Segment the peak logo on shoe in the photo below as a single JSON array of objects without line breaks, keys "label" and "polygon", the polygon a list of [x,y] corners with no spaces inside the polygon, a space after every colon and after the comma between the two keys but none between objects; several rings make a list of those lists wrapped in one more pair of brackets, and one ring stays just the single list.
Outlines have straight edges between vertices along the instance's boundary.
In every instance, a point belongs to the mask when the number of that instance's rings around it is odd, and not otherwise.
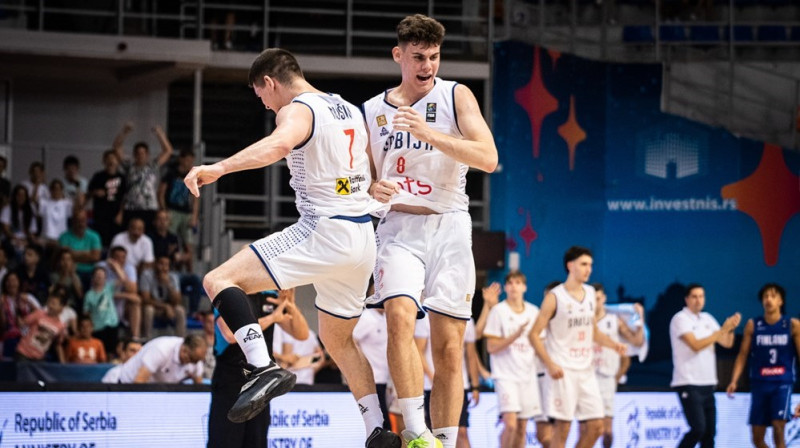
[{"label": "peak logo on shoe", "polygon": [[261,334],[252,328],[250,328],[247,333],[243,341],[245,343],[249,341],[259,339],[263,339],[263,338],[262,334]]}]

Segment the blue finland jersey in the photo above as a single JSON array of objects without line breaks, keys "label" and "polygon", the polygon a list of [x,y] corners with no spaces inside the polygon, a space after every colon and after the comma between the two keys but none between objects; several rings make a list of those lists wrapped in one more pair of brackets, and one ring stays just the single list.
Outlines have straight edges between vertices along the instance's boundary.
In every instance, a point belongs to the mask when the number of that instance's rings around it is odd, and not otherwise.
[{"label": "blue finland jersey", "polygon": [[751,342],[750,361],[750,377],[753,382],[776,382],[793,384],[795,377],[796,351],[791,334],[791,318],[784,316],[773,325],[768,324],[762,316],[754,320],[754,329]]}]

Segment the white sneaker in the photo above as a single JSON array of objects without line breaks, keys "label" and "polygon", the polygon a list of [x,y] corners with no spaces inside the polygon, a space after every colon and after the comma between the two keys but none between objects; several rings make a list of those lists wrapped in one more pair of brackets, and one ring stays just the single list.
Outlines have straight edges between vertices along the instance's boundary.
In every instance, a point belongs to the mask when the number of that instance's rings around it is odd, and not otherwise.
[{"label": "white sneaker", "polygon": [[402,436],[406,444],[407,448],[443,448],[441,441],[434,437],[429,429],[426,429],[423,433],[416,435],[407,430],[402,431]]}]

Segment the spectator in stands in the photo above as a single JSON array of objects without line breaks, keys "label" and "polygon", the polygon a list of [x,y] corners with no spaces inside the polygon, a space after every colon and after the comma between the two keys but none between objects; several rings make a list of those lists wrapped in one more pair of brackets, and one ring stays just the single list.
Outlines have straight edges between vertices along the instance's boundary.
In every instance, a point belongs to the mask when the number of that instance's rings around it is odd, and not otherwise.
[{"label": "spectator in stands", "polygon": [[102,341],[92,336],[94,329],[90,316],[81,316],[79,323],[79,331],[77,335],[68,339],[66,354],[66,362],[80,364],[94,364],[107,362],[107,355]]},{"label": "spectator in stands", "polygon": [[173,150],[172,146],[162,128],[156,124],[152,129],[161,146],[161,152],[157,158],[150,160],[149,146],[144,142],[138,142],[134,145],[132,162],[126,159],[123,148],[124,141],[133,129],[133,124],[128,121],[113,142],[113,149],[122,163],[125,172],[127,189],[124,200],[124,219],[126,224],[134,217],[140,218],[148,228],[152,225],[158,206],[158,192],[160,176],[160,169],[171,157]]},{"label": "spectator in stands", "polygon": [[66,304],[78,310],[82,310],[82,304],[84,292],[82,282],[78,276],[71,249],[65,247],[60,249],[56,256],[56,262],[53,270],[50,276],[50,281],[53,286],[60,286],[64,288],[66,292]]},{"label": "spectator in stands", "polygon": [[103,155],[104,170],[96,172],[92,177],[88,187],[89,191],[89,196],[93,202],[93,227],[101,237],[103,246],[108,247],[112,238],[122,229],[123,215],[123,200],[126,189],[125,177],[119,170],[119,160],[116,153],[112,150],[108,150]]},{"label": "spectator in stands", "polygon": [[154,231],[148,234],[153,243],[153,253],[156,258],[163,256],[167,256],[176,267],[182,260],[182,254],[180,256],[178,236],[169,229],[171,218],[170,213],[163,209],[157,212],[153,225]]},{"label": "spectator in stands", "polygon": [[207,343],[203,335],[192,334],[183,338],[175,336],[165,336],[156,338],[146,343],[138,353],[122,365],[119,381],[121,383],[179,383],[190,378],[196,385],[202,383],[203,363],[207,348]]},{"label": "spectator in stands", "polygon": [[25,249],[22,264],[17,267],[17,271],[20,281],[20,290],[31,294],[42,304],[47,300],[50,283],[50,279],[42,259],[43,252],[41,247],[34,244],[29,244]]},{"label": "spectator in stands", "polygon": [[140,339],[142,314],[142,301],[138,293],[137,279],[138,275],[134,267],[126,262],[127,250],[120,246],[113,246],[109,252],[109,256],[105,261],[101,261],[97,266],[105,269],[107,280],[114,288],[114,299],[117,313],[121,318],[121,322],[129,327],[131,335],[136,340]]},{"label": "spectator in stands", "polygon": [[9,262],[13,255],[13,248],[4,244],[0,244],[0,280],[4,277],[9,270]]},{"label": "spectator in stands", "polygon": [[178,268],[185,267],[187,272],[193,272],[194,236],[196,232],[198,223],[199,201],[190,193],[183,180],[194,165],[195,157],[193,152],[189,149],[185,149],[180,152],[177,165],[169,170],[162,179],[159,189],[159,201],[162,209],[169,211],[169,230],[180,238],[182,254]]},{"label": "spectator in stands", "polygon": [[103,383],[114,384],[119,382],[119,375],[123,364],[137,353],[142,347],[141,343],[130,338],[123,338],[118,344],[116,350],[117,356],[118,357],[111,362],[116,365],[107,371],[101,381]]},{"label": "spectator in stands", "polygon": [[64,305],[64,293],[62,288],[54,288],[46,299],[47,309],[39,309],[29,314],[23,319],[23,323],[27,330],[17,346],[17,360],[37,361],[45,360],[51,348],[55,349],[57,361],[63,363],[65,359],[62,343],[66,335],[66,328],[59,318],[61,312]]},{"label": "spectator in stands", "polygon": [[100,260],[102,245],[99,234],[93,230],[88,228],[88,220],[86,210],[76,210],[74,215],[71,229],[64,233],[59,238],[59,243],[62,247],[69,248],[72,253],[73,259],[77,264],[77,272],[85,289],[88,285],[95,263]]},{"label": "spectator in stands", "polygon": [[141,218],[135,217],[130,220],[128,226],[128,230],[118,233],[111,242],[111,247],[120,246],[125,248],[127,252],[126,262],[135,268],[139,276],[146,270],[151,269],[155,260],[152,240],[148,236],[144,234],[145,229],[145,225]]},{"label": "spectator in stands", "polygon": [[320,346],[315,332],[309,329],[309,336],[301,341],[284,332],[280,327],[276,327],[273,337],[273,353],[275,358],[283,368],[287,369],[294,373],[297,377],[296,384],[300,384],[313,385],[315,373],[321,365],[324,358],[324,353]]},{"label": "spectator in stands", "polygon": [[[25,187],[32,202],[38,206],[39,200],[44,199],[49,197],[49,190],[46,182],[46,178],[44,166],[42,162],[36,161],[29,166],[29,179],[21,182],[24,187]],[[34,207],[34,212],[38,211],[38,208]]]},{"label": "spectator in stands", "polygon": [[7,158],[4,156],[0,156],[0,207],[4,206],[8,203],[11,192],[11,184],[9,180],[5,177],[5,171],[7,168]]},{"label": "spectator in stands", "polygon": [[22,323],[23,319],[36,310],[40,308],[38,301],[31,295],[20,291],[20,284],[18,275],[14,272],[9,272],[3,277],[1,285],[2,294],[0,297],[0,341],[3,344],[2,357],[7,358],[12,358],[16,352],[16,347],[22,335]]},{"label": "spectator in stands", "polygon": [[118,333],[119,319],[115,305],[114,300],[115,293],[113,284],[107,281],[105,268],[101,267],[96,267],[92,274],[91,288],[85,294],[83,305],[83,313],[90,315],[95,329],[93,336],[103,341],[104,346],[106,353],[111,352],[115,349],[118,338]]},{"label": "spectator in stands", "polygon": [[177,275],[170,272],[170,258],[163,256],[158,258],[154,269],[145,271],[139,279],[139,293],[142,299],[144,314],[143,330],[146,340],[151,337],[155,318],[173,325],[177,336],[184,336],[186,332],[186,312],[180,291],[180,284]]},{"label": "spectator in stands", "polygon": [[16,252],[15,259],[19,258],[27,244],[34,241],[39,228],[31,201],[29,197],[28,191],[23,185],[16,185],[13,190],[11,199],[9,204],[3,207],[2,212],[0,212],[0,225],[2,225],[2,232],[6,239],[10,241]]},{"label": "spectator in stands", "polygon": [[50,196],[47,198],[39,198],[39,208],[38,212],[42,222],[41,240],[46,250],[46,254],[52,254],[59,243],[59,237],[68,230],[68,221],[73,212],[73,201],[64,195],[64,186],[61,180],[55,178],[50,184]]},{"label": "spectator in stands", "polygon": [[203,336],[204,336],[208,345],[208,349],[204,361],[204,365],[203,378],[207,380],[211,380],[216,363],[216,358],[214,353],[214,349],[216,329],[214,313],[211,311],[202,311],[197,313],[196,314],[196,319],[202,323]]},{"label": "spectator in stands", "polygon": [[75,155],[69,155],[64,158],[62,167],[64,176],[63,180],[65,196],[72,201],[76,208],[82,208],[85,201],[85,196],[88,190],[88,181],[80,173],[80,161]]}]

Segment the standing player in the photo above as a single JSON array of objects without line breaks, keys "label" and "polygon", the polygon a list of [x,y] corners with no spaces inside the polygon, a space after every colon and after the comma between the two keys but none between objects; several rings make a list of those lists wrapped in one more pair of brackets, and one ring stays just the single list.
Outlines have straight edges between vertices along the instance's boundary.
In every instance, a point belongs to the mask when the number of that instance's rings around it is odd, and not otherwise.
[{"label": "standing player", "polygon": [[[245,421],[260,413],[271,399],[289,391],[295,384],[295,375],[279,367],[270,357],[259,326],[248,302],[247,294],[274,289],[284,289],[312,283],[317,291],[316,305],[319,310],[319,331],[323,343],[344,374],[359,405],[369,411],[362,414],[368,434],[367,446],[400,446],[400,437],[384,430],[373,378],[368,362],[353,343],[352,331],[361,313],[375,254],[375,237],[369,214],[377,208],[367,192],[370,181],[369,162],[364,150],[368,140],[359,109],[337,95],[322,93],[306,81],[294,56],[285,50],[272,48],[261,53],[250,67],[249,82],[265,107],[276,112],[276,128],[272,134],[218,163],[194,167],[185,178],[186,186],[197,197],[199,187],[212,183],[227,173],[267,166],[286,158],[292,175],[290,184],[297,194],[296,204],[300,215],[299,222],[282,231],[258,240],[206,275],[203,283],[207,294],[232,332],[250,364],[248,378],[228,416],[234,422]],[[253,273],[253,268],[260,265],[266,269],[260,275]]]},{"label": "standing player", "polygon": [[[603,430],[603,405],[593,367],[593,342],[612,349],[624,356],[627,346],[616,342],[598,330],[595,321],[596,298],[594,288],[586,284],[592,272],[592,252],[586,248],[574,246],[567,250],[563,257],[564,267],[568,274],[567,280],[554,288],[545,296],[537,319],[529,335],[532,345],[547,369],[545,381],[548,392],[544,408],[549,417],[554,419],[554,431],[550,447],[564,448],[573,418],[581,421],[581,435],[576,446],[582,448],[593,447]],[[541,331],[547,329],[546,346],[541,339]]]},{"label": "standing player", "polygon": [[[613,441],[613,422],[614,398],[620,378],[624,375],[631,363],[621,362],[628,357],[621,356],[616,352],[595,343],[594,350],[594,361],[595,371],[603,403],[604,412],[603,429],[603,448],[611,448]],[[638,347],[644,344],[644,308],[639,304],[634,304],[635,311],[640,316],[642,324],[634,331],[616,314],[608,313],[605,306],[607,298],[602,284],[596,283],[592,285],[596,292],[597,305],[595,314],[597,329],[608,336],[616,342],[620,342],[620,338]]]},{"label": "standing player", "polygon": [[752,427],[752,443],[759,448],[768,447],[764,440],[767,426],[772,426],[774,443],[775,448],[785,448],[785,422],[791,419],[790,407],[792,390],[795,379],[795,367],[800,351],[800,320],[785,316],[785,289],[778,284],[770,283],[762,287],[758,295],[764,309],[763,315],[755,319],[750,319],[746,324],[740,350],[733,367],[731,381],[727,388],[728,395],[732,397],[749,356],[750,364],[751,404],[749,423]]},{"label": "standing player", "polygon": [[506,300],[493,307],[488,316],[484,334],[487,339],[487,350],[490,354],[492,375],[498,398],[499,410],[503,419],[504,427],[501,437],[500,448],[525,448],[528,419],[542,415],[536,371],[536,355],[528,337],[539,312],[538,308],[524,300],[524,294],[527,290],[525,274],[515,271],[506,275],[505,284]]},{"label": "standing player", "polygon": [[[391,209],[377,227],[378,259],[375,271],[376,292],[371,305],[385,307],[389,332],[388,353],[391,375],[397,391],[406,429],[403,434],[406,441],[421,440],[432,446],[455,447],[463,393],[461,371],[465,325],[471,314],[471,300],[475,287],[475,270],[471,247],[471,223],[466,192],[466,174],[470,166],[491,173],[497,165],[497,152],[492,135],[469,88],[436,77],[440,62],[440,47],[444,37],[444,27],[437,21],[421,14],[404,18],[397,27],[398,45],[392,49],[393,59],[401,66],[402,84],[380,94],[363,104],[370,135],[370,146],[376,183],[371,184],[370,193],[381,202],[392,202]],[[423,411],[423,383],[421,361],[414,343],[414,321],[424,309],[430,312],[431,334],[435,375],[431,399],[433,435],[425,425]]]}]

